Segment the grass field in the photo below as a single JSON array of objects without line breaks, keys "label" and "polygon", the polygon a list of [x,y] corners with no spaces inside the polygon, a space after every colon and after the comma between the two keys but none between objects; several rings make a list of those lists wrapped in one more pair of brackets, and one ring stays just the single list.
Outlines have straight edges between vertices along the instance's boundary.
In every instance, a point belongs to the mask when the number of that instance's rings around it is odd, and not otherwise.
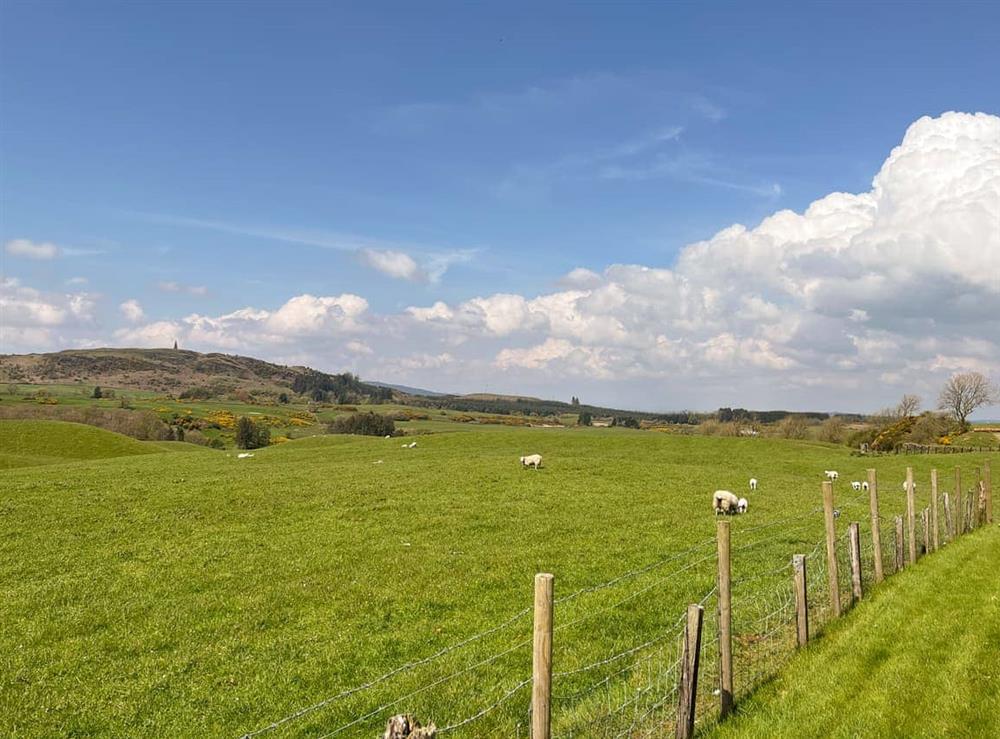
[{"label": "grass field", "polygon": [[992,526],[962,539],[892,580],[845,618],[831,626],[827,634],[792,662],[776,679],[741,707],[738,716],[711,736],[722,737],[836,737],[881,736],[1000,737],[1000,590],[996,570],[1000,557],[1000,527]]},{"label": "grass field", "polygon": [[[714,518],[710,511],[710,492],[721,487],[742,491],[751,474],[761,481],[748,514],[733,520],[736,621],[751,630],[750,608],[767,608],[767,595],[787,579],[786,564],[792,551],[810,551],[823,534],[817,507],[822,469],[837,468],[841,521],[864,519],[868,504],[849,489],[869,463],[879,469],[885,515],[902,512],[905,464],[917,471],[919,505],[926,505],[930,467],[979,466],[987,455],[851,458],[846,447],[766,439],[692,437],[613,429],[489,429],[422,435],[415,449],[403,449],[398,438],[314,437],[271,447],[240,461],[233,452],[153,453],[30,469],[0,471],[0,735],[240,735],[500,624],[505,627],[283,725],[267,736],[373,736],[387,714],[408,710],[441,726],[470,718],[511,692],[499,706],[453,732],[457,736],[512,736],[525,721],[529,695],[519,683],[530,674],[531,580],[539,570],[556,573],[556,672],[553,721],[560,731],[588,735],[584,726],[637,684],[652,685],[668,673],[653,671],[686,603],[709,594],[714,583]],[[616,661],[572,673],[605,658],[645,644],[646,673]],[[546,457],[539,472],[521,469],[516,457],[536,451]]]}]

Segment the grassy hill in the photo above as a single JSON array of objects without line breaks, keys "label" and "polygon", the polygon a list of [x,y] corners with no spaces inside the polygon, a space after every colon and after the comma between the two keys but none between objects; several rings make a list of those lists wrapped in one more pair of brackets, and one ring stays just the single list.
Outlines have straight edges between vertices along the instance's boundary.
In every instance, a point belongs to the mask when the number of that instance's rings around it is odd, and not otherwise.
[{"label": "grassy hill", "polygon": [[997,570],[1000,559],[1000,527],[993,526],[963,538],[909,570],[893,578],[790,664],[773,682],[740,707],[737,717],[710,734],[716,737],[784,737],[935,736],[1000,737],[1000,593]]},{"label": "grassy hill", "polygon": [[[748,515],[733,519],[738,628],[757,639],[754,608],[772,610],[767,594],[786,584],[789,553],[812,550],[823,535],[817,510],[821,470],[838,468],[842,480],[859,479],[866,465],[875,464],[885,487],[883,510],[888,519],[903,509],[899,485],[906,463],[916,467],[919,506],[926,505],[929,467],[955,465],[955,457],[856,459],[844,447],[782,440],[675,436],[620,429],[514,429],[494,427],[416,437],[416,448],[403,448],[400,439],[325,436],[286,442],[240,460],[232,453],[149,454],[0,473],[0,735],[42,736],[77,734],[239,736],[410,662],[416,666],[305,715],[270,736],[322,735],[347,726],[338,736],[375,736],[387,713],[407,711],[446,726],[505,700],[451,736],[525,736],[528,693],[520,683],[530,673],[531,591],[535,572],[556,572],[555,732],[587,735],[594,716],[609,716],[605,729],[618,733],[638,718],[632,698],[664,695],[673,683],[667,670],[683,605],[710,593],[715,580],[712,489],[743,490],[751,474],[761,481]],[[841,522],[865,518],[868,502],[838,487]],[[545,456],[543,470],[522,470],[516,458],[535,451]],[[965,455],[962,466],[980,465],[985,455]],[[479,635],[478,639],[433,658],[441,649]]]},{"label": "grassy hill", "polygon": [[242,356],[169,349],[104,348],[81,350],[67,350],[54,353],[0,356],[0,382],[17,383],[44,383],[97,385],[134,390],[177,393],[195,391],[197,397],[207,398],[237,391],[278,394],[282,391],[312,393],[316,388],[342,395],[342,400],[389,399],[392,390],[362,383],[350,374],[329,374],[303,367],[291,367]]},{"label": "grassy hill", "polygon": [[166,446],[139,441],[122,435],[87,425],[57,421],[35,420],[0,420],[0,469],[53,464],[74,461],[102,459],[149,454],[170,449],[179,450],[196,450],[200,448],[190,445],[176,445]]}]

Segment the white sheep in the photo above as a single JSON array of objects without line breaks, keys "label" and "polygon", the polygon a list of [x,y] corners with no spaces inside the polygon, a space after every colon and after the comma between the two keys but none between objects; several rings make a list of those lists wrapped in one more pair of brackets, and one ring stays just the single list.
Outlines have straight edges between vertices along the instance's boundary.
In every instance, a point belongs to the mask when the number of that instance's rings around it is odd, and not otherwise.
[{"label": "white sheep", "polygon": [[825,475],[829,480],[834,481],[838,479],[839,475],[836,470],[826,470]]},{"label": "white sheep", "polygon": [[408,448],[414,448],[417,446],[417,442],[415,440],[408,445]]},{"label": "white sheep", "polygon": [[719,513],[727,514],[738,512],[741,499],[730,491],[726,490],[716,490],[713,495],[713,510],[717,516]]},{"label": "white sheep", "polygon": [[243,452],[245,453],[239,453],[237,456],[238,459],[250,458],[254,457],[254,453]]},{"label": "white sheep", "polygon": [[520,462],[523,467],[532,467],[536,470],[538,470],[542,463],[542,457],[538,454],[531,454],[533,455],[520,456]]},{"label": "white sheep", "polygon": [[737,505],[737,512],[741,514],[747,512],[748,506],[748,502],[746,498],[740,498]]},{"label": "white sheep", "polygon": [[861,486],[863,491],[869,491],[870,487],[869,482],[865,481],[862,481]]},{"label": "white sheep", "polygon": [[856,491],[860,491],[862,486],[860,481],[852,481],[851,484],[853,490]]},{"label": "white sheep", "polygon": [[[907,484],[905,480],[901,485],[904,492],[907,490]],[[917,483],[914,481],[912,484],[914,491],[917,489]]]},{"label": "white sheep", "polygon": [[750,478],[749,483],[749,487],[751,491],[756,491],[757,489],[758,482],[756,478]]}]

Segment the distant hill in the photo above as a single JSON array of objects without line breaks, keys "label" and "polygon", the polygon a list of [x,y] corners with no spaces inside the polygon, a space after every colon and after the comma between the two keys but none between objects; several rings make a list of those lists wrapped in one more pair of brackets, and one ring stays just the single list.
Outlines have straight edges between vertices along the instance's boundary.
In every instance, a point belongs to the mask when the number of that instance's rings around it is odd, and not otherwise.
[{"label": "distant hill", "polygon": [[0,382],[83,384],[178,394],[186,392],[192,397],[206,397],[239,391],[280,393],[289,391],[344,402],[355,402],[363,399],[388,400],[393,397],[392,389],[362,382],[349,373],[331,374],[300,366],[285,366],[243,356],[172,349],[103,348],[20,355],[0,355]]},{"label": "distant hill", "polygon": [[415,396],[439,397],[447,394],[443,393],[404,385],[380,382],[368,380],[367,384],[398,391],[405,394]]}]

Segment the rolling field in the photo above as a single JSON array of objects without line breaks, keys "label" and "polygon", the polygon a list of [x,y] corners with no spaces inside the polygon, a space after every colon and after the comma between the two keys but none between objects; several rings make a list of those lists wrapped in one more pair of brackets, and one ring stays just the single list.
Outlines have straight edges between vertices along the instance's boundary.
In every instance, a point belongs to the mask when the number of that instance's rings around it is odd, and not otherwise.
[{"label": "rolling field", "polygon": [[[639,685],[666,689],[677,621],[686,603],[709,598],[715,581],[713,489],[744,490],[751,474],[761,481],[746,515],[733,520],[734,618],[752,645],[755,614],[769,610],[771,595],[787,582],[789,555],[813,550],[822,535],[819,492],[822,470],[837,468],[840,521],[866,520],[867,500],[849,489],[870,464],[880,472],[884,518],[902,511],[904,466],[917,470],[919,506],[927,505],[929,468],[938,465],[947,491],[951,467],[961,463],[969,480],[986,455],[852,458],[844,447],[778,440],[681,436],[614,429],[493,429],[419,436],[416,449],[402,449],[400,439],[329,436],[291,441],[240,460],[231,452],[145,454],[0,473],[0,733],[30,736],[103,733],[123,735],[239,736],[268,726],[322,700],[335,699],[257,736],[374,736],[387,715],[407,711],[441,726],[460,724],[445,736],[523,736],[527,717],[532,579],[539,570],[556,574],[553,722],[558,734],[609,735],[628,720],[595,728],[594,721],[620,707],[635,724],[629,693]],[[538,472],[520,469],[519,454],[543,453],[546,465]],[[340,695],[406,663],[413,665],[348,695]]]}]

